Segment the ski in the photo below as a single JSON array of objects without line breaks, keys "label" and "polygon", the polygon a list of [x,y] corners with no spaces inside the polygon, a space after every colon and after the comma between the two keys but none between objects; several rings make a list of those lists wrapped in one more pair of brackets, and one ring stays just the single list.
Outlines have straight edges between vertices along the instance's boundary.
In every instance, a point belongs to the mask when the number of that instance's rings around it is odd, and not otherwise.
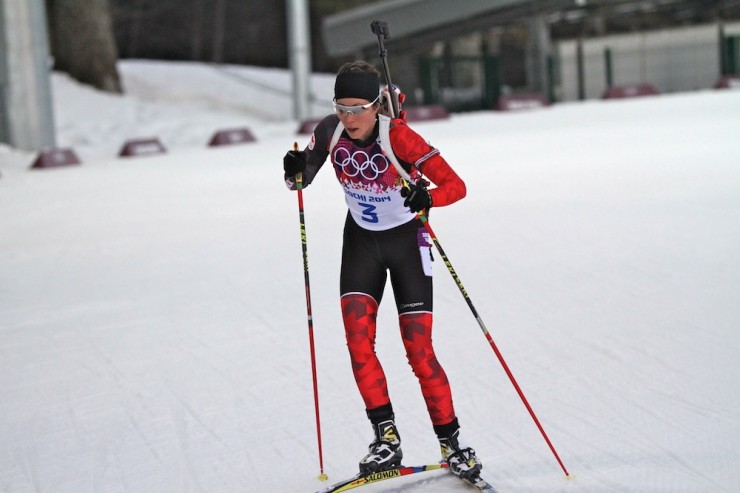
[{"label": "ski", "polygon": [[359,474],[348,479],[339,482],[325,489],[317,491],[316,493],[337,493],[347,491],[362,486],[375,483],[386,480],[433,470],[444,469],[449,466],[445,463],[437,463],[418,466],[402,466],[366,475]]},{"label": "ski", "polygon": [[467,478],[459,477],[462,481],[480,491],[491,493],[499,493],[496,489],[479,475],[471,478]]}]

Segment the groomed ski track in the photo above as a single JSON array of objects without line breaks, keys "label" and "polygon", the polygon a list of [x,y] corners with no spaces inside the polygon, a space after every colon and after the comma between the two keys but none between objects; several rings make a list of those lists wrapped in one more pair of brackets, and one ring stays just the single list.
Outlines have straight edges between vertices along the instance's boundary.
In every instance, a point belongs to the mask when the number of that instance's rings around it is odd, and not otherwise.
[{"label": "groomed ski track", "polygon": [[[615,102],[594,101],[514,114],[482,112],[414,126],[444,154],[468,184],[468,197],[458,204],[431,212],[431,223],[461,279],[573,478],[565,479],[500,366],[441,261],[435,264],[435,345],[449,378],[465,436],[484,462],[484,475],[501,492],[634,493],[730,493],[740,484],[740,198],[740,91],[708,91]],[[189,123],[200,129],[197,109],[190,108],[158,127],[170,148],[167,155],[127,160],[96,157],[75,168],[28,172],[29,157],[3,149],[0,155],[0,469],[1,493],[162,492],[312,492],[327,484],[319,482],[296,196],[284,189],[280,159],[295,139],[295,122],[252,125],[257,143],[218,149],[205,149],[206,134],[188,139]],[[354,386],[341,327],[337,285],[344,203],[329,166],[304,193],[326,471],[332,483],[352,474],[371,437],[362,404]],[[416,381],[405,359],[389,290],[380,310],[377,349],[388,375],[406,460],[413,464],[436,459],[438,451]],[[61,144],[74,144],[83,133],[65,111],[88,115],[84,124],[115,135],[116,112],[106,110],[109,99],[54,79],[68,106],[58,108]],[[361,492],[462,492],[458,479],[421,477],[422,484],[364,486]],[[140,132],[152,130],[159,107],[142,105]],[[211,109],[202,118],[217,123],[219,115]],[[146,65],[131,64],[127,72],[148,70]]]}]

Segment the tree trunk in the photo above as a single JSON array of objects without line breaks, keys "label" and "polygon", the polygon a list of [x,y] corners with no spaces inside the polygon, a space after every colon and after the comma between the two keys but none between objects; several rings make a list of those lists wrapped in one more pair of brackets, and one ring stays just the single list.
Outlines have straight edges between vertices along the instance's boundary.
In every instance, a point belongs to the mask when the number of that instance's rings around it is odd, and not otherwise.
[{"label": "tree trunk", "polygon": [[117,51],[113,34],[109,0],[47,0],[51,48],[55,69],[69,73],[74,79],[105,91],[118,93],[122,92],[119,75],[116,67]]},{"label": "tree trunk", "polygon": [[215,8],[214,35],[212,61],[216,63],[222,63],[224,59],[225,22],[226,20],[226,0],[217,0]]},{"label": "tree trunk", "polygon": [[203,43],[203,13],[204,11],[203,0],[192,0],[192,10],[191,25],[192,29],[191,40],[191,60],[201,60]]}]

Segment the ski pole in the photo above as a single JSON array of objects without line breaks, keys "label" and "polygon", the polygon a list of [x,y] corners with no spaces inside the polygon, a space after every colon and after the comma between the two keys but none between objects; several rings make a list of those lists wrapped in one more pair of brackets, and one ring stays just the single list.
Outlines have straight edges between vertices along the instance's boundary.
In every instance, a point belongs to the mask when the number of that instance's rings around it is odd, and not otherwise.
[{"label": "ski pole", "polygon": [[416,215],[422,221],[442,259],[480,327],[490,345],[526,408],[566,476],[569,477],[569,474],[548,436],[534,412],[510,369],[477,311],[462,282],[453,267],[430,225],[427,216],[421,212]]},{"label": "ski pole", "polygon": [[[320,471],[319,480],[324,481],[329,478],[324,472],[321,432],[319,402],[315,350],[311,302],[307,247],[307,240],[303,199],[303,180],[302,173],[296,174],[296,185],[298,200],[301,239],[303,258],[305,290],[307,313],[307,318],[312,372],[314,401]],[[298,151],[298,142],[294,142],[294,150]]]}]

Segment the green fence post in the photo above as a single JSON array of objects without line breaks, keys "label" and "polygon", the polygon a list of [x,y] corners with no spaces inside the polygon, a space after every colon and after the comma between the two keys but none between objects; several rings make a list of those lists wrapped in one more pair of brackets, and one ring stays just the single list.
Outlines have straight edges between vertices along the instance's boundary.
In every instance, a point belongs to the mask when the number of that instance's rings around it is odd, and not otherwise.
[{"label": "green fence post", "polygon": [[433,81],[438,79],[433,73],[435,65],[432,58],[426,57],[428,58],[421,58],[420,63],[420,69],[421,75],[420,80],[423,93],[423,100],[421,103],[428,105],[434,103],[435,95],[434,85]]},{"label": "green fence post", "polygon": [[740,36],[728,36],[725,41],[726,45],[727,60],[726,75],[736,75],[740,74]]},{"label": "green fence post", "polygon": [[485,109],[492,109],[497,103],[501,95],[501,84],[500,61],[498,56],[490,55],[484,55],[483,58],[484,82],[485,86],[483,100],[484,98]]},{"label": "green fence post", "polygon": [[607,88],[612,87],[613,83],[613,77],[612,54],[612,50],[607,46],[604,50],[605,70],[605,75]]},{"label": "green fence post", "polygon": [[551,55],[547,55],[547,96],[550,103],[556,103],[555,82],[555,58]]}]

